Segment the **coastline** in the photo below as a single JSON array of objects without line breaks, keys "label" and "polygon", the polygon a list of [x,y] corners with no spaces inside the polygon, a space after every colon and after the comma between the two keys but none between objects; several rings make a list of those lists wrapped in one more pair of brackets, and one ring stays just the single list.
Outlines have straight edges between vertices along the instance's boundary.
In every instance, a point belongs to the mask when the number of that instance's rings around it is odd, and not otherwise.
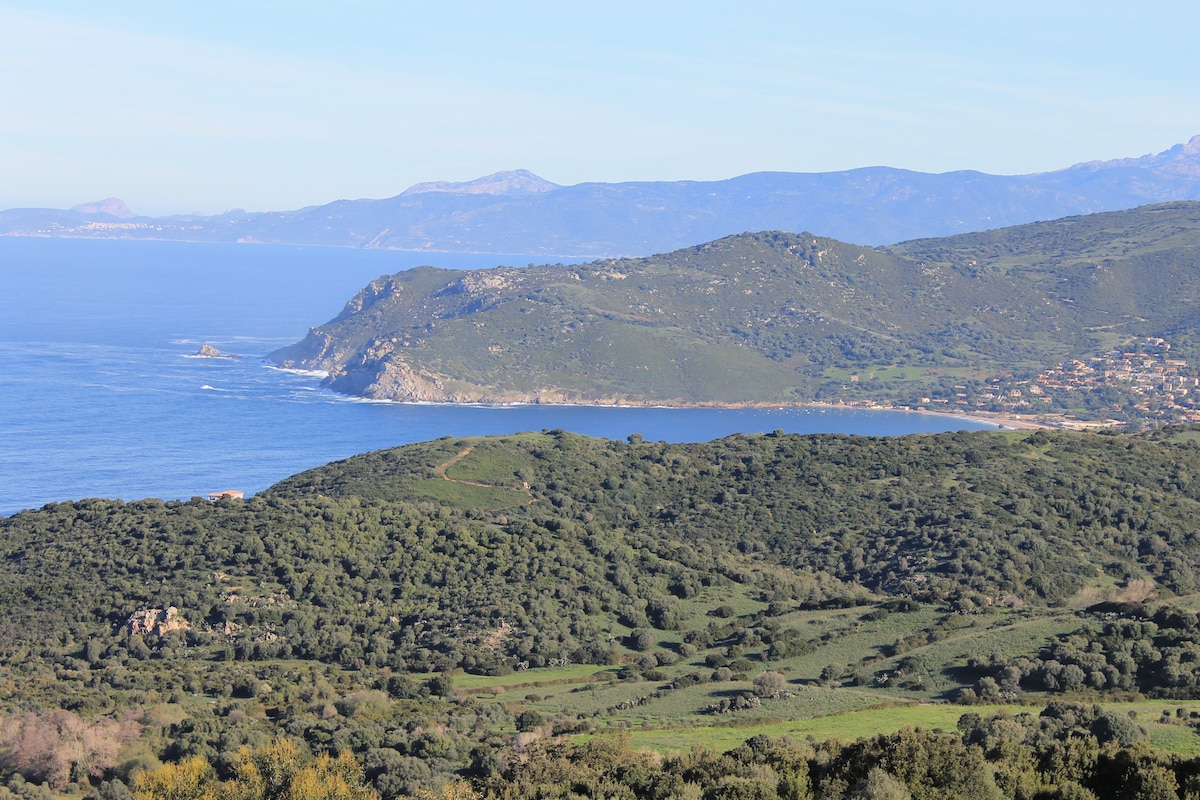
[{"label": "coastline", "polygon": [[[983,411],[942,410],[870,403],[838,403],[817,401],[791,404],[774,402],[751,401],[735,403],[712,401],[687,402],[619,400],[586,402],[527,400],[522,401],[500,400],[459,401],[451,400],[403,400],[344,393],[325,387],[329,391],[352,400],[375,403],[393,403],[404,405],[472,406],[479,407],[539,407],[632,408],[758,410],[819,409],[898,412],[934,416],[993,425],[999,430],[1059,430],[1064,429],[1106,427],[1102,425],[1083,423],[1074,425],[1064,418],[1044,415],[1034,418],[1022,415]],[[275,369],[313,375],[315,371],[281,368],[276,365]]]},{"label": "coastline", "polygon": [[322,378],[321,387],[327,391],[353,401],[373,403],[394,403],[402,405],[427,405],[491,407],[551,407],[752,410],[815,409],[900,412],[927,415],[995,426],[999,430],[1082,430],[1114,427],[1114,422],[1086,422],[1055,414],[1024,415],[1015,413],[965,409],[958,406],[939,408],[924,406],[893,405],[865,400],[847,402],[815,401],[790,403],[775,401],[713,401],[645,400],[619,396],[577,400],[553,390],[495,396],[480,387],[472,387],[476,391],[448,392],[436,378],[427,387],[414,386],[411,379],[390,383],[379,381],[337,386],[330,371],[282,364],[268,355],[262,361],[270,369]]},{"label": "coastline", "polygon": [[1000,412],[939,410],[926,408],[913,408],[905,406],[889,406],[870,404],[821,403],[815,402],[806,406],[842,409],[853,409],[891,411],[940,416],[980,423],[994,424],[1001,430],[1056,430],[1066,427],[1061,421],[1051,422],[1044,419],[1035,419],[1015,414],[1008,414]]}]

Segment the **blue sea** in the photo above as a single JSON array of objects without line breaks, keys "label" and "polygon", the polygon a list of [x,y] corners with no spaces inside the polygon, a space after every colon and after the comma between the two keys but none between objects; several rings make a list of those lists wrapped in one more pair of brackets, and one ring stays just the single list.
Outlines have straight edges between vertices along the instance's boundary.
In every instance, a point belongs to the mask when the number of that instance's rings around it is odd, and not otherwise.
[{"label": "blue sea", "polygon": [[[498,434],[557,428],[601,437],[624,438],[634,431],[651,440],[702,441],[734,433],[776,430],[884,435],[993,427],[943,416],[892,412],[819,409],[747,410],[558,407],[466,407],[365,402],[325,391],[318,377],[273,368],[263,362],[264,353],[303,338],[309,326],[331,320],[357,290],[376,277],[424,264],[463,269],[531,263],[529,256],[379,252],[332,248],[18,238],[0,238],[0,516],[52,502],[90,497],[188,498],[230,488],[255,493],[296,472],[361,452],[449,435]],[[205,342],[236,358],[194,358]]]}]

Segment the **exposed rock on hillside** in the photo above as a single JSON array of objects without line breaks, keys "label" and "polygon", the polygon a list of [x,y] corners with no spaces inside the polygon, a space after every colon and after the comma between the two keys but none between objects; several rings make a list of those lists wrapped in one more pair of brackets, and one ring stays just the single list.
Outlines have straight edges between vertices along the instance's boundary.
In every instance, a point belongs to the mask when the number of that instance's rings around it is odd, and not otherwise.
[{"label": "exposed rock on hillside", "polygon": [[174,631],[191,629],[190,623],[179,614],[179,610],[174,606],[166,609],[146,609],[135,612],[129,617],[125,624],[131,634],[138,635],[151,634],[161,636]]}]

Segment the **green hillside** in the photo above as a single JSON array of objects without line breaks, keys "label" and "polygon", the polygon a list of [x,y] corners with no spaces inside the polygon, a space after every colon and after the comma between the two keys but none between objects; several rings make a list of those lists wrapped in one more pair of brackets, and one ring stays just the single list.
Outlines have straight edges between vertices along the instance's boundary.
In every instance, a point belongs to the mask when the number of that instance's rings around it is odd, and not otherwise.
[{"label": "green hillside", "polygon": [[1193,410],[1198,344],[1193,298],[1200,296],[1200,203],[1174,203],[879,248],[860,247],[808,234],[752,233],[649,258],[462,272],[424,268],[381,278],[363,290],[336,320],[312,330],[306,340],[271,355],[279,364],[330,371],[329,386],[341,392],[385,399],[458,402],[797,403],[820,399],[1047,413],[1072,412],[1094,417],[1182,419]]},{"label": "green hillside", "polygon": [[[881,438],[765,434],[694,444],[597,440],[554,431],[499,438],[445,439],[357,456],[300,474],[247,501],[187,502],[81,500],[0,519],[0,769],[65,786],[71,773],[93,780],[130,779],[137,769],[198,754],[228,777],[237,770],[239,748],[291,737],[313,752],[354,753],[368,780],[388,798],[462,774],[495,781],[515,779],[513,753],[553,734],[583,738],[633,729],[644,744],[671,751],[771,734],[864,736],[1014,703],[1083,702],[1054,732],[1027,734],[1046,746],[1075,729],[1111,739],[1126,710],[1140,710],[1138,726],[1118,730],[1181,754],[1200,753],[1188,714],[1200,713],[1200,620],[1195,577],[1200,566],[1200,446],[1188,429],[1164,428],[1151,434],[983,433]],[[63,734],[106,746],[54,772],[36,747],[56,747]],[[989,724],[980,716],[962,730],[985,741]],[[939,717],[921,703],[963,703]]]}]

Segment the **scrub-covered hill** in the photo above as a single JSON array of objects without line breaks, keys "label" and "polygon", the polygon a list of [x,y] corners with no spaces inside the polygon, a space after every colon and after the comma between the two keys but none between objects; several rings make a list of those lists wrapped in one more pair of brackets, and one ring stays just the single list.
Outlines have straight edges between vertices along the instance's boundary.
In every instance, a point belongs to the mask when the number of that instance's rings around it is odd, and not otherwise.
[{"label": "scrub-covered hill", "polygon": [[[1140,351],[1148,338],[1182,364],[1165,365],[1148,381],[1174,404],[1197,356],[1196,318],[1191,299],[1200,295],[1200,203],[1176,203],[880,248],[861,247],[807,234],[760,233],[735,236],[650,258],[460,272],[423,268],[380,278],[361,291],[335,320],[311,330],[305,340],[270,355],[280,365],[329,371],[328,386],[343,393],[403,401],[717,404],[806,402],[816,399],[877,400],[918,406],[961,400],[972,408],[993,406],[1008,392],[1002,382],[1038,383],[1035,411],[1091,410],[1119,417],[1132,415],[1143,387],[1131,372],[1088,363],[1114,352]],[[1046,374],[1076,360],[1088,370],[1087,376]]]},{"label": "scrub-covered hill", "polygon": [[[78,779],[115,798],[138,769],[199,756],[229,779],[275,738],[291,738],[313,752],[354,753],[372,785],[388,798],[465,774],[494,789],[520,777],[533,738],[632,728],[672,749],[789,730],[857,737],[935,718],[912,701],[1000,702],[1027,692],[1030,699],[1169,697],[1176,706],[1200,695],[1195,575],[1200,567],[1200,446],[1189,429],[1165,428],[1151,434],[981,433],[882,438],[765,434],[694,444],[597,440],[555,431],[496,438],[445,439],[366,454],[299,474],[246,501],[79,500],[0,519],[0,779],[16,774],[63,789]],[[1124,744],[1142,734],[1123,712],[1058,703],[1044,723],[1028,719],[1030,748],[1086,733]],[[993,735],[991,722],[975,717],[957,748]],[[1181,750],[1188,730],[1159,723],[1154,729]],[[680,780],[705,786],[717,776],[689,773]],[[183,779],[172,767],[154,780]],[[889,706],[885,720],[868,709]]]},{"label": "scrub-covered hill", "polygon": [[1060,604],[1083,590],[1142,580],[1174,593],[1193,592],[1200,563],[1200,484],[1194,480],[1197,445],[1129,436],[960,434],[875,439],[837,436],[737,436],[706,444],[618,443],[553,432],[495,439],[443,440],[372,453],[302,473],[245,502],[84,501],[58,504],[2,520],[0,637],[10,651],[47,638],[75,642],[108,637],[140,609],[176,607],[198,644],[226,647],[246,658],[282,657],[389,664],[398,669],[486,668],[569,655],[575,662],[608,663],[620,626],[678,630],[697,625],[697,596],[717,605],[745,593],[785,609],[859,603],[873,596],[941,599],[965,597],[977,604]]}]

